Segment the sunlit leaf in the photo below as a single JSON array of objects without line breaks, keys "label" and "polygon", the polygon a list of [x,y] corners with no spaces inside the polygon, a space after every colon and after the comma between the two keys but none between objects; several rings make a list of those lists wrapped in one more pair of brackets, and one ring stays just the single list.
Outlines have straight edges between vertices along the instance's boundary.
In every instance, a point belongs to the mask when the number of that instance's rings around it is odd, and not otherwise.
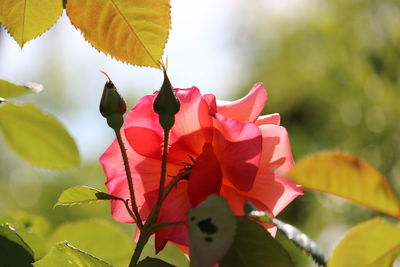
[{"label": "sunlit leaf", "polygon": [[63,242],[53,246],[48,254],[38,261],[33,264],[33,266],[38,267],[51,267],[58,266],[63,267],[69,266],[73,267],[77,266],[82,267],[111,267],[113,266],[104,261],[81,250],[74,247],[67,242]]},{"label": "sunlit leaf", "polygon": [[156,257],[162,260],[174,265],[175,266],[184,267],[188,267],[189,265],[188,259],[186,257],[182,252],[180,249],[170,242],[167,243],[163,250],[162,250],[157,254],[155,254],[155,242],[154,237],[151,237],[145,247],[142,253],[141,258],[141,259],[145,259],[147,257]]},{"label": "sunlit leaf", "polygon": [[43,86],[39,84],[31,82],[26,82],[19,84],[15,84],[5,80],[0,80],[0,97],[5,98],[15,97],[18,96],[32,92],[40,92],[43,88]]},{"label": "sunlit leaf", "polygon": [[172,267],[174,266],[162,260],[154,258],[146,257],[146,258],[138,263],[137,267]]},{"label": "sunlit leaf", "polygon": [[45,251],[45,243],[48,232],[50,228],[48,221],[44,218],[40,216],[23,212],[17,212],[1,216],[0,217],[0,223],[6,223],[13,227],[16,231],[26,243],[28,243],[34,252],[35,258],[39,258],[44,255]]},{"label": "sunlit leaf", "polygon": [[332,151],[318,153],[309,157],[304,158],[298,162],[294,169],[288,174],[292,179],[306,188],[333,194],[353,201],[357,203],[387,214],[400,218],[400,202],[383,175],[368,163],[355,157],[348,153]]},{"label": "sunlit leaf", "polygon": [[69,188],[62,192],[54,206],[66,206],[87,203],[99,200],[121,200],[123,199],[108,194],[87,186],[78,186]]},{"label": "sunlit leaf", "polygon": [[129,263],[133,248],[133,238],[129,236],[116,226],[104,220],[98,219],[91,219],[87,220],[79,221],[64,224],[57,228],[48,240],[48,247],[65,240],[75,247],[77,247],[108,262],[116,267],[121,266],[125,267],[127,263]]},{"label": "sunlit leaf", "polygon": [[42,34],[52,26],[62,14],[63,7],[62,6],[62,1],[48,0],[34,1],[36,0],[2,0],[0,3],[0,16],[2,19],[2,23],[7,30],[19,45],[23,47],[25,43]]},{"label": "sunlit leaf", "polygon": [[59,169],[75,167],[79,164],[79,153],[76,145],[73,139],[59,121],[50,115],[45,113],[33,105],[18,105],[8,102],[0,105],[0,128],[7,145],[17,153],[18,155],[31,163],[40,167]]},{"label": "sunlit leaf", "polygon": [[238,218],[238,220],[235,238],[233,244],[220,263],[220,267],[241,266],[263,267],[270,266],[289,267],[294,266],[288,254],[280,245],[262,226],[255,222],[244,218]]},{"label": "sunlit leaf", "polygon": [[335,248],[331,258],[328,263],[328,267],[358,267],[362,266],[377,267],[388,267],[393,266],[393,262],[400,253],[400,226],[385,221],[379,218],[376,218],[360,224],[350,230]]},{"label": "sunlit leaf", "polygon": [[162,56],[165,45],[167,41],[170,27],[170,5],[168,0],[139,0],[135,1],[127,0],[68,0],[66,8],[69,17],[73,25],[80,29],[86,39],[97,49],[119,60],[136,65],[160,68],[159,62]]},{"label": "sunlit leaf", "polygon": [[217,195],[212,195],[195,208],[191,209],[188,214],[189,228],[190,252],[191,266],[196,267],[211,266],[219,261],[225,254],[228,250],[234,238],[236,226],[236,219],[229,207],[225,199]]},{"label": "sunlit leaf", "polygon": [[32,249],[25,242],[15,231],[13,228],[6,224],[0,224],[0,266],[4,267],[21,266],[30,266],[34,262],[34,258]]}]

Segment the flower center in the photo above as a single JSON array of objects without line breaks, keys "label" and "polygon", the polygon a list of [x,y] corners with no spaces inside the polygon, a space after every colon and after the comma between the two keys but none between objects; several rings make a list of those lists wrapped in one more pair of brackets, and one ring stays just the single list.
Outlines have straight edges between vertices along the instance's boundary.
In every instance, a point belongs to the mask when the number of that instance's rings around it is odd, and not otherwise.
[{"label": "flower center", "polygon": [[188,158],[190,159],[190,162],[182,162],[183,168],[180,169],[177,175],[177,177],[181,177],[179,178],[181,179],[189,180],[189,178],[191,171],[194,166],[196,162],[196,161],[193,156],[189,155],[188,154]]}]

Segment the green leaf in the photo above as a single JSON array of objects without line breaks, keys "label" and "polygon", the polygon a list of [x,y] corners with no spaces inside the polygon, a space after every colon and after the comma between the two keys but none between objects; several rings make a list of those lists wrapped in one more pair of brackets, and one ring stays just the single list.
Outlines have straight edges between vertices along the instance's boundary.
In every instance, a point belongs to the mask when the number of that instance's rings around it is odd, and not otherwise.
[{"label": "green leaf", "polygon": [[109,267],[113,266],[106,262],[95,257],[81,250],[74,247],[67,242],[63,242],[53,246],[48,254],[40,260],[34,263],[33,266],[38,267],[52,267],[56,266],[65,267],[69,266],[74,267]]},{"label": "green leaf", "polygon": [[13,227],[20,236],[24,240],[28,243],[34,252],[35,257],[39,258],[44,255],[45,251],[45,242],[50,226],[47,220],[41,216],[25,213],[27,212],[16,212],[6,215],[0,216],[0,223],[6,223]]},{"label": "green leaf", "polygon": [[126,233],[116,226],[107,221],[99,219],[89,219],[91,220],[86,220],[69,223],[64,224],[57,228],[50,237],[48,243],[49,247],[56,243],[66,240],[72,245],[81,249],[93,255],[95,255],[117,267],[120,266],[125,266],[130,260],[131,254],[133,250],[133,238],[129,237]]},{"label": "green leaf", "polygon": [[155,251],[155,242],[154,237],[151,237],[145,247],[141,255],[141,259],[144,259],[146,256],[151,257],[156,257],[170,263],[174,265],[174,266],[185,267],[189,266],[189,264],[188,260],[181,250],[174,245],[173,243],[169,242],[166,245],[162,251],[160,251],[156,256]]},{"label": "green leaf", "polygon": [[13,228],[6,224],[0,224],[0,257],[1,261],[0,264],[2,267],[25,266],[30,266],[34,261],[34,256],[32,249],[25,242],[15,231]]},{"label": "green leaf", "polygon": [[42,34],[52,26],[62,14],[63,7],[62,6],[62,1],[48,0],[35,1],[33,0],[2,0],[0,3],[0,17],[4,26],[11,35],[20,46],[23,47],[25,43]]},{"label": "green leaf", "polygon": [[245,203],[245,213],[247,217],[260,222],[274,225],[290,240],[299,248],[304,252],[310,256],[320,266],[326,266],[326,257],[319,248],[317,244],[308,236],[295,227],[291,225],[272,217],[265,212],[259,210],[249,201]]},{"label": "green leaf", "polygon": [[280,245],[262,226],[255,222],[244,218],[238,218],[238,222],[234,241],[230,249],[220,263],[220,267],[239,266],[244,266],[261,267],[274,266],[285,267],[294,266],[288,254]]},{"label": "green leaf", "polygon": [[12,83],[8,81],[4,80],[0,80],[0,97],[5,98],[7,98],[14,97],[33,92],[36,93],[40,92],[43,88],[43,86],[39,84],[31,82],[26,82],[19,84]]},{"label": "green leaf", "polygon": [[400,226],[387,222],[380,218],[375,218],[358,225],[350,230],[339,243],[334,250],[331,258],[328,263],[328,267],[357,267],[361,266],[378,267],[386,267],[393,266],[393,262],[400,253]]},{"label": "green leaf", "polygon": [[162,260],[154,258],[146,257],[146,258],[138,263],[137,267],[172,267],[174,266]]},{"label": "green leaf", "polygon": [[73,139],[59,121],[50,115],[45,113],[33,105],[18,105],[8,102],[0,105],[0,129],[8,146],[24,159],[37,166],[45,168],[63,169],[67,168],[76,167],[79,163],[79,153],[76,145]]},{"label": "green leaf", "polygon": [[170,7],[169,0],[119,0],[115,1],[103,0],[68,0],[66,7],[67,13],[73,25],[79,29],[87,40],[97,49],[121,61],[136,65],[160,68],[160,62],[166,42],[167,42],[171,21],[170,16]]},{"label": "green leaf", "polygon": [[348,153],[333,151],[321,152],[303,159],[299,161],[289,174],[290,178],[306,188],[333,194],[353,201],[357,203],[398,218],[400,218],[400,203],[397,197],[383,175],[371,165],[364,161],[359,159]]},{"label": "green leaf", "polygon": [[211,266],[219,261],[225,254],[233,241],[236,227],[236,219],[229,207],[225,199],[217,195],[211,195],[196,207],[190,210],[188,215],[189,227],[190,252],[191,266]]},{"label": "green leaf", "polygon": [[74,205],[91,202],[99,200],[124,200],[122,199],[108,194],[87,186],[77,186],[69,188],[62,192],[54,206],[65,206]]}]

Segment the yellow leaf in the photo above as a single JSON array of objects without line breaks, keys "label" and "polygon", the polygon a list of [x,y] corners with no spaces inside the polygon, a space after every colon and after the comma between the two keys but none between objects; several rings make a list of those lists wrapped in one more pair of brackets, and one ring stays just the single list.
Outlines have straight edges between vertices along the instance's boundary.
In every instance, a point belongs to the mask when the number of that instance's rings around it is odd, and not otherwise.
[{"label": "yellow leaf", "polygon": [[310,189],[333,194],[339,196],[384,213],[400,218],[400,202],[383,175],[372,166],[365,161],[359,159],[348,153],[332,151],[318,153],[300,160],[294,168],[289,174],[290,178],[304,187]]},{"label": "yellow leaf", "polygon": [[386,222],[380,218],[376,218],[360,224],[350,230],[335,248],[331,258],[328,263],[328,267],[362,267],[366,266],[371,267],[391,267],[395,259],[400,253],[400,226]]},{"label": "yellow leaf", "polygon": [[97,49],[119,60],[136,65],[160,68],[160,62],[167,39],[170,27],[170,5],[168,0],[68,0],[66,8],[69,17],[73,25],[79,29],[87,40]]},{"label": "yellow leaf", "polygon": [[11,35],[20,46],[23,47],[25,43],[42,34],[54,24],[61,15],[63,10],[62,1],[58,0],[0,0],[0,17],[4,26]]}]

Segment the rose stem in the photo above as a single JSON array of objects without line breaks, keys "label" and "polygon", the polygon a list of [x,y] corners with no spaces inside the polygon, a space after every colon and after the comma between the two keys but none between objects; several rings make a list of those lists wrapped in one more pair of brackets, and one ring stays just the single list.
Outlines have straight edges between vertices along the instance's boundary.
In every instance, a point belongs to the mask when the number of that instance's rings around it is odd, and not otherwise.
[{"label": "rose stem", "polygon": [[163,150],[162,159],[160,180],[160,184],[158,198],[156,204],[151,211],[145,224],[141,230],[141,233],[129,266],[130,267],[136,266],[139,259],[142,251],[144,247],[152,233],[151,231],[153,227],[157,220],[158,215],[160,211],[162,202],[164,198],[163,198],[165,182],[167,167],[168,147],[169,139],[169,130],[164,130],[164,135]]},{"label": "rose stem", "polygon": [[133,185],[131,173],[128,159],[125,148],[120,132],[121,131],[115,130],[115,132],[118,142],[122,156],[124,164],[126,175],[130,193],[131,202],[132,210],[136,218],[134,218],[137,225],[139,229],[143,229],[143,226],[140,215],[138,211]]}]

